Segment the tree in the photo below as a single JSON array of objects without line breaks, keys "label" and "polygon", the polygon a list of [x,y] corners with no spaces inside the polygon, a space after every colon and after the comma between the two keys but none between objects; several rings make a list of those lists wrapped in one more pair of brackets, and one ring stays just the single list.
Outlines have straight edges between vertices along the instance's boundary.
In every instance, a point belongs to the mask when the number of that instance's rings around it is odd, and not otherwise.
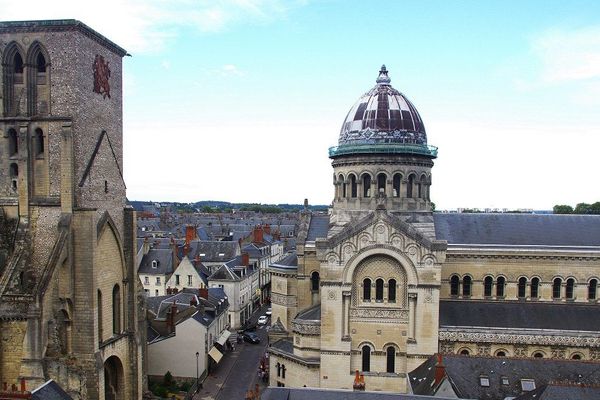
[{"label": "tree", "polygon": [[589,214],[590,212],[590,205],[586,203],[580,203],[578,204],[577,204],[574,210],[574,213],[577,214]]},{"label": "tree", "polygon": [[567,205],[555,205],[553,208],[553,213],[556,214],[571,214],[573,213],[573,209],[571,206]]}]

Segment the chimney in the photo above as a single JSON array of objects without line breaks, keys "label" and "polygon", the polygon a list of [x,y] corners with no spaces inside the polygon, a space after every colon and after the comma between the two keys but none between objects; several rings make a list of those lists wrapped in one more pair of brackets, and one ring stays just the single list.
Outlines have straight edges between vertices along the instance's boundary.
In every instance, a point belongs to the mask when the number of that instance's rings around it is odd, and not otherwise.
[{"label": "chimney", "polygon": [[254,228],[253,235],[253,242],[258,243],[262,243],[263,241],[263,231],[261,226],[258,226]]},{"label": "chimney", "polygon": [[188,256],[187,255],[189,251],[191,241],[195,239],[196,237],[196,230],[195,226],[191,225],[186,225],[185,243],[184,248],[184,256]]},{"label": "chimney", "polygon": [[249,266],[250,262],[249,261],[249,255],[247,252],[243,252],[241,255],[241,264],[244,266]]},{"label": "chimney", "polygon": [[195,306],[199,303],[198,302],[196,298],[196,296],[195,296],[190,299],[190,306]]},{"label": "chimney", "polygon": [[435,371],[434,386],[435,386],[439,385],[444,378],[445,376],[445,368],[442,362],[442,354],[438,352],[437,357],[437,362],[435,366]]},{"label": "chimney", "polygon": [[204,287],[198,289],[199,297],[200,297],[204,299],[208,299],[208,288]]},{"label": "chimney", "polygon": [[171,241],[172,261],[172,265],[174,271],[177,266],[178,266],[178,255],[177,257],[178,250],[177,245],[173,237],[171,237]]},{"label": "chimney", "polygon": [[304,211],[307,211],[308,210],[309,202],[308,204],[308,200],[306,197],[304,200]]},{"label": "chimney", "polygon": [[149,242],[148,237],[145,237],[143,243],[143,255],[146,255],[148,252],[150,248],[150,246]]},{"label": "chimney", "polygon": [[175,300],[172,305],[170,307],[167,313],[166,318],[167,326],[167,330],[169,334],[175,332],[175,316],[177,313],[177,306],[175,302]]}]

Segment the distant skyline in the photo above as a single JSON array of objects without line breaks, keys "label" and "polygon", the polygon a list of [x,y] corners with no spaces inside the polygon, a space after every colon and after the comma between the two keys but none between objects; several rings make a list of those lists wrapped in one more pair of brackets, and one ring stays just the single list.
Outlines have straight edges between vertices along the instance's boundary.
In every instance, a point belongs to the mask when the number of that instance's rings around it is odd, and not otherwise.
[{"label": "distant skyline", "polygon": [[326,149],[337,144],[340,125],[354,102],[373,85],[381,64],[387,65],[393,85],[413,102],[424,120],[429,144],[439,147],[439,158],[434,162],[431,196],[438,209],[470,208],[551,209],[553,205],[599,202],[600,140],[600,1],[487,1],[199,0],[146,0],[104,1],[92,7],[84,2],[61,1],[20,3],[0,0],[0,20],[76,18],[124,48],[133,56],[124,58],[124,172],[129,200],[194,202],[203,199],[259,203],[300,203],[307,197],[311,204],[329,204],[333,197],[332,170]]}]

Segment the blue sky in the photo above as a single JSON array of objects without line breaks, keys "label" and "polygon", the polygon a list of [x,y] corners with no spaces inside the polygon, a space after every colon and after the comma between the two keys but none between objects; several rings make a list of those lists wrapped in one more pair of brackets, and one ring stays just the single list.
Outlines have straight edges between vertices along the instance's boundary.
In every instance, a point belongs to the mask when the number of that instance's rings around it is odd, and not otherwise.
[{"label": "blue sky", "polygon": [[301,203],[306,196],[312,203],[329,204],[333,196],[332,171],[326,149],[335,144],[344,115],[360,95],[373,86],[380,65],[386,63],[394,87],[402,92],[415,104],[425,123],[430,144],[440,147],[433,173],[432,198],[440,209],[463,207],[551,208],[555,204],[600,201],[600,186],[596,177],[600,169],[600,1],[299,1],[268,0],[192,1],[106,1],[101,8],[85,8],[77,2],[42,2],[24,12],[14,1],[0,0],[1,19],[77,18],[127,49],[133,56],[125,58],[124,128],[125,174],[129,199],[190,201],[212,199],[232,201]]}]

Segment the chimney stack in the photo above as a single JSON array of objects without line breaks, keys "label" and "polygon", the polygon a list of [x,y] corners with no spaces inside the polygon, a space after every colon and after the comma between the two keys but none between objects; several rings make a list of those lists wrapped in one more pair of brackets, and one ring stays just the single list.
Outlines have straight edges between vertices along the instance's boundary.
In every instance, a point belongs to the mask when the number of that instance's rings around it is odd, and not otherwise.
[{"label": "chimney stack", "polygon": [[438,352],[437,357],[437,362],[435,366],[435,371],[434,386],[435,386],[439,385],[444,378],[445,376],[445,368],[442,362],[442,354]]},{"label": "chimney stack", "polygon": [[195,226],[191,225],[186,225],[185,243],[184,248],[184,256],[188,256],[187,255],[189,251],[191,241],[195,239],[196,237],[196,230]]},{"label": "chimney stack", "polygon": [[199,297],[203,298],[204,299],[208,299],[208,288],[204,287],[202,287],[198,289]]},{"label": "chimney stack", "polygon": [[143,243],[143,255],[146,255],[148,252],[150,248],[150,246],[149,242],[148,237],[145,237]]},{"label": "chimney stack", "polygon": [[249,261],[249,254],[246,252],[245,252],[241,254],[241,264],[244,266],[249,266],[250,262]]},{"label": "chimney stack", "polygon": [[263,238],[263,230],[261,226],[258,226],[254,228],[253,237],[253,242],[257,243],[261,243],[264,241]]},{"label": "chimney stack", "polygon": [[177,313],[177,306],[175,302],[175,300],[172,305],[170,307],[167,313],[166,320],[167,318],[167,330],[169,334],[175,332],[175,316]]}]

